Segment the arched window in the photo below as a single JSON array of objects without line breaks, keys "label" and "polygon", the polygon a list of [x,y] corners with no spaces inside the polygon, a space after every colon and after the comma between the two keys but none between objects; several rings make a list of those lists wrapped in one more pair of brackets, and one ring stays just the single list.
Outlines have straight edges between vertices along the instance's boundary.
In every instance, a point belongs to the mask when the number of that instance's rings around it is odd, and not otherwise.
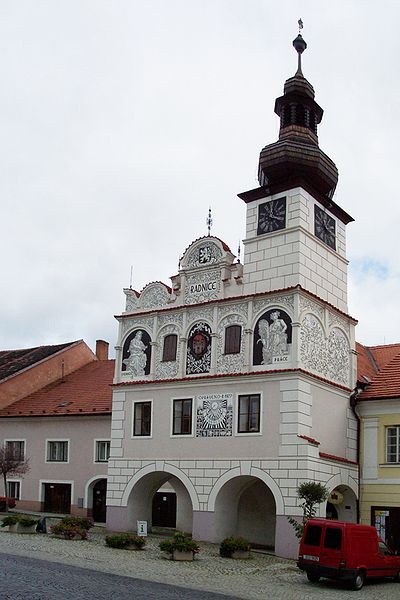
[{"label": "arched window", "polygon": [[174,361],[176,360],[177,348],[177,342],[178,336],[175,334],[169,334],[164,337],[163,353],[162,358],[162,362]]},{"label": "arched window", "polygon": [[301,126],[305,126],[305,111],[304,106],[299,104],[299,105],[296,106],[296,124]]},{"label": "arched window", "polygon": [[231,325],[225,328],[225,341],[224,354],[236,354],[240,352],[241,342],[241,329],[242,329],[240,325]]}]

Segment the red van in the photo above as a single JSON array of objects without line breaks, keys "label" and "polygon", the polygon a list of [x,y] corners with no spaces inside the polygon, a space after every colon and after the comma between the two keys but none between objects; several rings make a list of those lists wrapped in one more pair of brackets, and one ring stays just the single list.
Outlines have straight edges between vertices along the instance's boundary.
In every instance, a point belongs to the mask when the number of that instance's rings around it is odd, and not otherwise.
[{"label": "red van", "polygon": [[306,524],[300,544],[298,561],[297,566],[306,573],[310,582],[318,582],[321,577],[333,579],[348,580],[352,585],[353,589],[358,590],[362,588],[366,578],[387,577],[394,577],[398,582],[400,575],[400,556],[395,555],[378,536],[375,528],[371,526],[341,522],[333,520],[321,519],[311,519]]}]

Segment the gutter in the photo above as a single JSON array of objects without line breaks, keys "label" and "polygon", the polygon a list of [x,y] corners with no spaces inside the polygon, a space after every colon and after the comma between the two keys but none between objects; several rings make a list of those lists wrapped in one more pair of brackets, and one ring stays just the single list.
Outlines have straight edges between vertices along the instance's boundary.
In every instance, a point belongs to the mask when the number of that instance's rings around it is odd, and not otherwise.
[{"label": "gutter", "polygon": [[356,409],[357,407],[358,397],[363,390],[367,387],[368,383],[357,381],[356,387],[353,391],[350,396],[350,406],[355,417],[357,421],[357,443],[356,456],[358,467],[358,490],[357,513],[357,522],[360,523],[360,510],[361,488],[361,474],[360,451],[360,441],[361,423],[361,419]]}]

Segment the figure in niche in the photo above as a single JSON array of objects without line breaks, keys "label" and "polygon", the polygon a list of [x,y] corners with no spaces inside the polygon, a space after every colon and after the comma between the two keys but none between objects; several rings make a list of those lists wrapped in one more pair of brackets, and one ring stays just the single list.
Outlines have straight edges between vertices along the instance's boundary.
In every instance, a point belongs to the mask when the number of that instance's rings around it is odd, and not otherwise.
[{"label": "figure in niche", "polygon": [[287,330],[287,326],[284,320],[280,318],[280,311],[275,311],[271,313],[270,317],[272,321],[270,325],[266,319],[261,319],[259,322],[259,334],[260,338],[257,343],[262,342],[262,353],[263,359],[261,364],[271,364],[274,356],[284,355],[288,353]]},{"label": "figure in niche", "polygon": [[145,351],[146,351],[147,345],[143,343],[142,339],[143,331],[138,331],[133,338],[130,343],[128,352],[129,354],[129,358],[123,360],[123,362],[126,366],[129,371],[135,376],[144,375],[146,366],[147,358]]}]

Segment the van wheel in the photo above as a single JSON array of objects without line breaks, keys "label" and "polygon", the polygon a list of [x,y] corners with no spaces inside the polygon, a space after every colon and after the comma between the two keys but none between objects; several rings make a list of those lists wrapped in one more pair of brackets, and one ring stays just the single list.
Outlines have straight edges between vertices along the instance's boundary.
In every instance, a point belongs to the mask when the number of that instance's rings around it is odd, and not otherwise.
[{"label": "van wheel", "polygon": [[356,590],[360,590],[363,586],[365,581],[365,572],[361,570],[359,571],[358,571],[352,583],[352,589]]},{"label": "van wheel", "polygon": [[317,573],[307,571],[307,573],[306,573],[308,581],[312,582],[313,583],[317,583],[320,579],[320,575],[316,574]]},{"label": "van wheel", "polygon": [[400,571],[398,571],[396,575],[394,577],[394,582],[400,582]]}]

